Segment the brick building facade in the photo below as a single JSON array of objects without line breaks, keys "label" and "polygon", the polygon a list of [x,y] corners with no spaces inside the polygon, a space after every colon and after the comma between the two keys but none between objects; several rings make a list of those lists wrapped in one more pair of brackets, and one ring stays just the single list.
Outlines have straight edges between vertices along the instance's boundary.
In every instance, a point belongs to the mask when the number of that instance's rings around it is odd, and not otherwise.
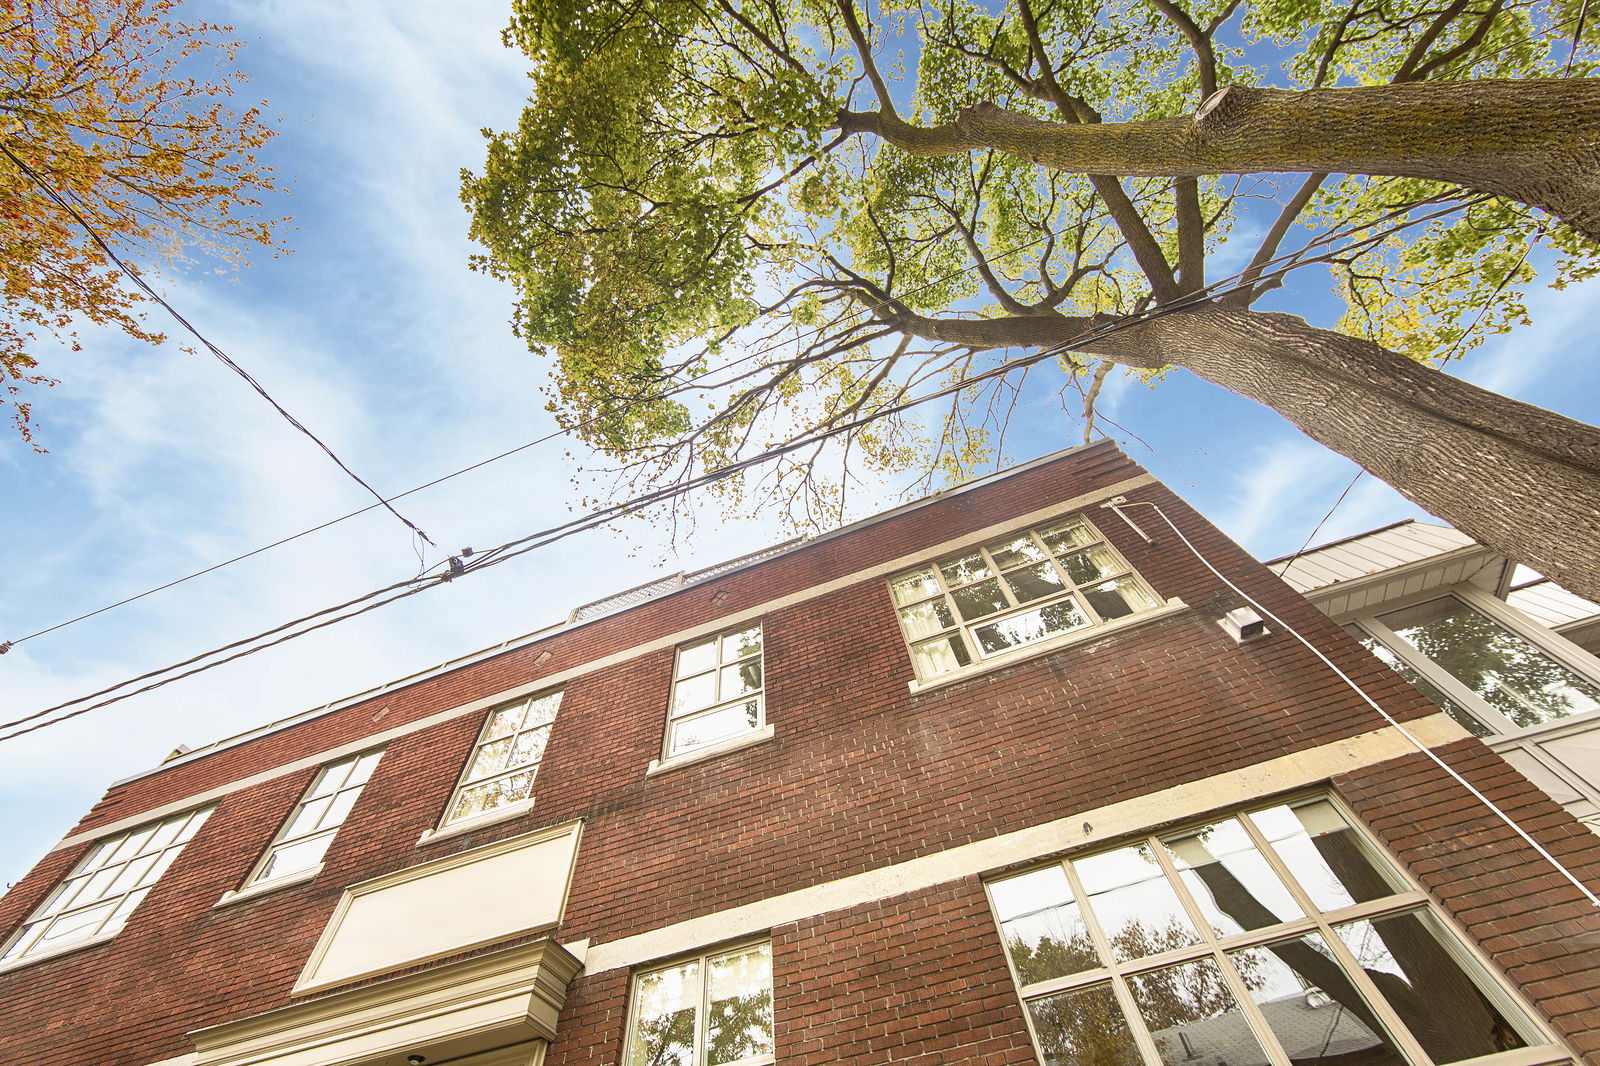
[{"label": "brick building facade", "polygon": [[[47,1066],[524,1066],[917,1063],[1249,1066],[1254,1063],[1438,1064],[1493,1055],[1493,1066],[1600,1060],[1600,913],[1450,773],[1474,784],[1588,885],[1600,884],[1595,836],[1107,442],[1062,453],[380,690],[183,756],[115,786],[0,905],[0,1062]],[[1305,637],[1328,661],[1277,625],[1248,640],[1218,622],[1248,597]]]}]

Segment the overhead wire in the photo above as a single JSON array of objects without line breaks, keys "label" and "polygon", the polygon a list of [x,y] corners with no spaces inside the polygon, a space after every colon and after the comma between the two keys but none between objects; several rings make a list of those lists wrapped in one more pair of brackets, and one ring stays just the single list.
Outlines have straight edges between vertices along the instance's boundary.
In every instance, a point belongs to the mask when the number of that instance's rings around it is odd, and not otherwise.
[{"label": "overhead wire", "polygon": [[[0,655],[23,643],[185,583],[333,526],[523,451],[641,406],[686,392],[705,388],[704,379],[711,374],[723,372],[789,344],[820,336],[830,326],[821,325],[785,341],[776,341],[753,352],[744,354],[659,395],[630,401],[615,409],[591,416],[512,448],[337,517],[113,602],[11,640],[0,640]],[[965,274],[976,273],[976,265],[956,269],[894,297],[875,301],[847,317],[869,316],[896,301],[902,301]],[[1028,250],[1061,234],[1046,226],[1042,235],[1003,250],[989,258],[998,261]],[[1102,210],[1073,225],[1083,225],[1109,216],[1109,211]],[[1154,192],[1170,191],[1174,182]]]},{"label": "overhead wire", "polygon": [[75,207],[7,146],[0,142],[0,150],[30,182],[70,215],[98,247],[127,278],[152,300],[158,304],[216,358],[246,382],[292,426],[314,442],[342,471],[373,496],[397,519],[410,529],[414,536],[433,546],[426,533],[391,506],[379,492],[350,468],[327,444],[287,410],[247,371],[204,335],[180,313],[136,271],[128,266]]},{"label": "overhead wire", "polygon": [[[645,493],[463,558],[452,556],[448,572],[433,577],[400,581],[170,665],[1,724],[0,742],[11,740],[257,652],[522,555],[589,528],[593,528],[721,480],[782,455],[852,432],[874,421],[956,393],[1078,347],[1225,294],[1208,285],[1209,295],[1198,294],[1085,330],[1048,349],[1006,361],[934,391],[871,412],[859,418],[806,435],[689,479]],[[1256,275],[1256,280],[1333,258],[1334,250]],[[1394,224],[1392,232],[1430,220],[1428,216]],[[102,696],[110,697],[50,718],[46,716]],[[111,695],[134,684],[162,677],[134,691]],[[1359,240],[1358,245],[1384,238],[1382,233]],[[1280,258],[1298,259],[1304,249]],[[319,619],[326,619],[303,629],[294,628]],[[161,676],[192,666],[169,678]],[[207,662],[225,652],[235,653]]]}]

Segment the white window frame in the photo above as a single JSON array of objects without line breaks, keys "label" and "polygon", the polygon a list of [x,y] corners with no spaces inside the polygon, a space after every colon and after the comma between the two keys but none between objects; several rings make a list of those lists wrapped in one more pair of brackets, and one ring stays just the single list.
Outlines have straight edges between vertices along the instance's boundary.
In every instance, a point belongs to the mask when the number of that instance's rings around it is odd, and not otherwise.
[{"label": "white window frame", "polygon": [[[445,808],[438,828],[423,835],[422,842],[452,831],[469,828],[510,818],[531,809],[534,799],[532,790],[543,761],[564,694],[564,687],[542,690],[494,705],[487,712]],[[505,767],[478,777],[470,776],[480,752],[487,744],[543,730],[545,735],[537,759]],[[465,792],[474,787],[531,770],[527,795],[488,810],[468,815],[453,815],[458,803]],[[503,737],[490,739],[489,732],[498,714],[514,707],[523,707],[525,717],[536,702],[553,698],[547,721],[532,727],[519,728]]]},{"label": "white window frame", "polygon": [[[707,1019],[710,1013],[708,972],[711,960],[756,946],[766,945],[769,963],[774,961],[770,936],[761,936],[722,944],[710,949],[637,968],[630,974],[627,1020],[622,1059],[623,1066],[628,1066],[637,1033],[638,983],[641,977],[698,963],[699,997],[696,1008],[694,1034],[690,1066],[704,1066]],[[773,1052],[739,1059],[723,1066],[768,1066],[776,1062],[776,1003],[774,978],[773,988],[769,989],[773,1019]]]},{"label": "white window frame", "polygon": [[[680,645],[674,651],[673,678],[670,690],[660,759],[652,769],[665,768],[738,747],[770,736],[766,720],[765,687],[766,676],[765,659],[766,644],[763,619],[754,618]],[[755,721],[740,731],[691,747],[674,750],[676,731],[680,725],[750,701],[755,704]],[[724,699],[721,687],[721,676],[724,670],[752,659],[758,663],[761,685],[755,690]],[[678,706],[680,683],[709,675],[712,679],[713,697],[710,703],[680,710]],[[754,654],[724,659],[725,639],[753,629],[757,631],[760,650]],[[709,668],[685,676],[682,671],[685,653],[708,645],[714,648],[714,661]]]},{"label": "white window frame", "polygon": [[[201,807],[144,824],[96,842],[67,875],[0,948],[0,970],[102,942],[115,936],[190,840],[194,837],[215,807]],[[52,940],[47,934],[64,920],[92,912],[108,903],[113,904],[104,916],[68,935]]]},{"label": "white window frame", "polygon": [[[917,679],[914,688],[969,674],[995,662],[1022,657],[1081,638],[1083,634],[1148,618],[1183,604],[1177,601],[1163,601],[1085,513],[1069,511],[1029,526],[974,541],[916,567],[889,576],[890,596]],[[1087,623],[1031,642],[986,653],[973,631],[1051,605],[1071,601]],[[1149,600],[1150,607],[1108,620],[1099,613],[1083,592],[1099,584],[1126,579]],[[1047,563],[1064,585],[1059,593],[1027,601],[1019,601],[1004,575]],[[963,645],[969,661],[945,672],[923,674],[914,647],[938,641],[952,636]],[[966,621],[952,593],[994,579],[1006,606],[989,614]],[[1098,548],[1109,554],[1114,568],[1085,583],[1076,582],[1061,561],[1061,557]],[[954,622],[937,633],[913,636],[906,623],[906,612],[917,607],[942,602]],[[1025,537],[1032,539],[1044,558],[1001,567],[989,548]],[[1059,552],[1050,549],[1039,532],[1077,522],[1090,534],[1086,542]],[[987,576],[953,586],[943,568],[973,554],[980,554],[988,571]],[[895,592],[896,583],[920,574],[932,576],[937,592],[901,603]]]},{"label": "white window frame", "polygon": [[[1398,862],[1335,795],[1312,792],[1213,812],[1209,817],[1074,852],[1033,870],[1059,866],[1065,875],[1091,940],[1102,959],[1112,957],[1109,941],[1072,862],[1139,844],[1160,868],[1199,937],[1197,944],[1024,985],[1002,938],[1002,945],[1039,1062],[1045,1061],[1029,1002],[1078,989],[1108,986],[1146,1066],[1162,1066],[1163,1058],[1129,988],[1128,978],[1170,966],[1206,959],[1221,960],[1231,951],[1262,947],[1311,934],[1318,935],[1411,1066],[1435,1066],[1432,1060],[1333,927],[1341,924],[1427,913],[1445,932],[1440,946],[1462,966],[1465,975],[1526,1042],[1527,1046],[1469,1059],[1473,1066],[1534,1066],[1569,1062],[1572,1056],[1543,1025],[1534,1009],[1404,870]],[[1302,912],[1301,918],[1218,937],[1161,841],[1196,827],[1235,818]],[[1319,801],[1329,802],[1355,834],[1363,852],[1392,883],[1405,886],[1384,897],[1326,911],[1318,906],[1249,816],[1276,807]],[[1271,1066],[1292,1066],[1259,1006],[1229,965],[1217,968]],[[987,892],[996,933],[1003,937],[999,912],[992,892]],[[987,886],[1029,871],[1013,869],[985,880]]]},{"label": "white window frame", "polygon": [[1600,687],[1600,660],[1556,633],[1537,624],[1502,601],[1471,584],[1459,584],[1377,604],[1341,620],[1371,637],[1493,732],[1496,737],[1526,737],[1565,730],[1572,723],[1593,722],[1600,717],[1600,711],[1586,712],[1533,726],[1518,726],[1457,678],[1379,620],[1377,616],[1451,596],[1533,646],[1576,675]]},{"label": "white window frame", "polygon": [[[281,851],[325,836],[329,845],[342,827],[381,759],[385,748],[376,748],[352,755],[323,766],[293,808],[237,893],[224,897],[225,901],[243,894],[266,890],[311,879],[319,873],[323,865],[321,857],[314,863],[271,876],[265,876],[274,858]],[[324,799],[329,802],[312,827],[289,837],[305,808]],[[331,791],[321,792],[331,775],[342,772],[339,782]],[[341,806],[341,797],[351,795],[336,821],[323,821]],[[351,775],[360,766],[364,772],[356,783],[350,784]]]}]

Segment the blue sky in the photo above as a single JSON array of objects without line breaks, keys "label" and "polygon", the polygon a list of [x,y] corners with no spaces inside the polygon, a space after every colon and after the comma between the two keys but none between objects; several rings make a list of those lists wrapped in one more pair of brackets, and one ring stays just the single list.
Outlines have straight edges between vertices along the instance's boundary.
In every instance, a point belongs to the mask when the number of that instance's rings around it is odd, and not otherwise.
[{"label": "blue sky", "polygon": [[[547,433],[540,366],[509,332],[510,291],[467,270],[466,220],[457,198],[458,171],[480,161],[480,128],[512,124],[526,95],[521,57],[500,47],[505,0],[435,5],[281,0],[221,7],[247,44],[239,60],[282,123],[268,154],[292,193],[276,209],[295,217],[290,253],[227,277],[201,272],[165,279],[168,298],[371,482],[386,492],[400,491]],[[46,367],[62,384],[36,399],[47,456],[0,442],[0,544],[6,546],[0,639],[16,638],[365,505],[367,497],[211,358],[89,333],[83,352],[52,354]],[[651,578],[755,550],[783,534],[755,515],[744,521],[705,521],[675,553],[660,530],[642,521],[580,537],[343,625],[0,746],[0,882],[15,881],[115,779],[151,766],[176,745],[205,742],[336,699],[561,619],[571,607]],[[377,511],[158,595],[21,644],[0,660],[0,717],[18,717],[416,573],[414,542],[393,519]],[[1100,406],[1129,452],[1260,557],[1296,550],[1355,472],[1271,413],[1178,372],[1155,389],[1114,377]],[[569,518],[579,501],[571,479],[588,457],[554,441],[398,503],[443,549],[490,545]],[[1460,368],[1475,382],[1592,422],[1600,420],[1600,374],[1590,313],[1598,288],[1534,294],[1535,326],[1490,343]],[[1418,513],[1391,490],[1364,477],[1317,538],[1330,539]],[[1008,450],[1018,460],[1077,443],[1082,426],[1042,398],[1016,419]],[[1310,272],[1292,277],[1274,304],[1330,324],[1326,277]],[[856,514],[876,509],[865,493]]]}]

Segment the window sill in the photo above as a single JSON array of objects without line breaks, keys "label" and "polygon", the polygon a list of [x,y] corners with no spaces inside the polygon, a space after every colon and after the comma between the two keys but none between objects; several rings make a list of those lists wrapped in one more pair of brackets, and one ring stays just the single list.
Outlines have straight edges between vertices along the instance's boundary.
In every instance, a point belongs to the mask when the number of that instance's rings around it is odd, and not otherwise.
[{"label": "window sill", "polygon": [[6,973],[38,963],[57,958],[110,942],[120,930],[120,926],[117,931],[99,934],[91,938],[73,942],[5,961],[0,963],[0,973]]},{"label": "window sill", "polygon": [[416,843],[418,847],[438,840],[468,833],[480,828],[501,823],[526,814],[533,808],[534,798],[524,799],[489,812],[423,832]]},{"label": "window sill", "polygon": [[646,772],[647,777],[666,772],[707,759],[713,758],[730,752],[773,740],[775,736],[774,727],[769,723],[749,733],[662,760],[651,760]]},{"label": "window sill", "polygon": [[315,865],[271,880],[248,885],[242,888],[225,892],[212,907],[215,909],[269,894],[281,889],[304,883],[314,878],[324,867],[320,862]]},{"label": "window sill", "polygon": [[1190,608],[1182,600],[1174,597],[1161,606],[1109,622],[1077,630],[983,660],[949,673],[925,680],[912,680],[907,684],[912,693],[926,692],[1022,662],[1034,657],[1059,650],[1064,647],[1095,640],[1167,618]]}]

